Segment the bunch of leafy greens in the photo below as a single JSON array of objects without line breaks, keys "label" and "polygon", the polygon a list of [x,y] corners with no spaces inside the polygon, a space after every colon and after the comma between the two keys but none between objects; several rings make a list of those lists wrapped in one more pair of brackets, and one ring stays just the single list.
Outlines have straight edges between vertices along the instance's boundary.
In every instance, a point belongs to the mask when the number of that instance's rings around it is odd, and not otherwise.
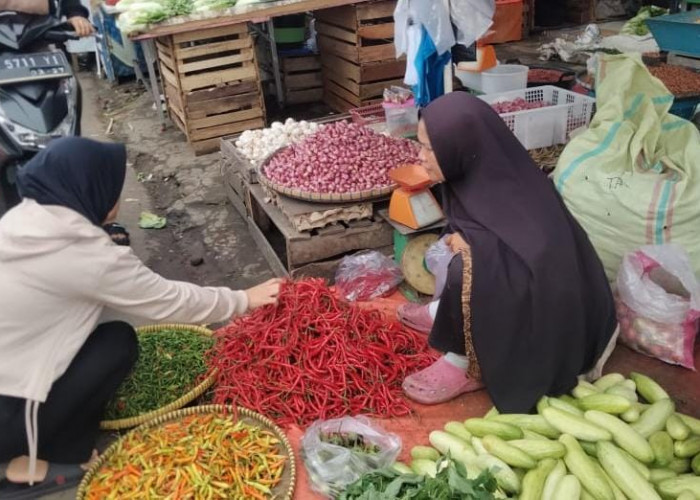
[{"label": "bunch of leafy greens", "polygon": [[148,25],[160,22],[172,17],[190,14],[193,10],[193,0],[122,0],[116,5],[121,14],[118,20],[118,25],[121,30],[127,34],[137,31],[147,29]]},{"label": "bunch of leafy greens", "polygon": [[338,500],[488,500],[493,499],[497,486],[495,478],[487,471],[483,472],[480,476],[474,479],[468,479],[464,465],[445,456],[437,464],[439,472],[434,478],[411,474],[401,474],[391,469],[387,469],[367,473],[354,483],[348,486],[344,492],[339,496]]},{"label": "bunch of leafy greens", "polygon": [[193,4],[195,12],[205,12],[230,8],[236,4],[237,0],[194,0]]},{"label": "bunch of leafy greens", "polygon": [[663,8],[651,5],[652,6],[647,6],[641,7],[636,16],[627,21],[622,28],[621,32],[625,34],[632,35],[643,36],[649,33],[649,29],[645,21],[650,18],[660,16],[668,13],[668,9]]}]

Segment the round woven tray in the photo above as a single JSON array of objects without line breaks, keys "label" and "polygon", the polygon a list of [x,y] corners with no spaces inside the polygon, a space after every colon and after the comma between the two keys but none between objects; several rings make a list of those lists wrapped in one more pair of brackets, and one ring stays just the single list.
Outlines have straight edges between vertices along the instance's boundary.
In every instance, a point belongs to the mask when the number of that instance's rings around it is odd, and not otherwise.
[{"label": "round woven tray", "polygon": [[[228,414],[233,418],[235,414],[233,406],[221,405],[202,405],[179,410],[158,417],[130,431],[108,448],[88,470],[78,487],[76,499],[83,500],[86,496],[90,483],[95,475],[116,450],[121,440],[125,439],[132,433],[155,428],[164,424],[178,420],[188,416],[214,413],[221,414]],[[274,434],[280,441],[283,453],[287,456],[288,461],[279,484],[273,490],[275,499],[292,500],[294,492],[296,477],[296,466],[295,457],[290,442],[282,430],[270,420],[263,416],[245,408],[237,407],[238,419],[249,425],[255,425]]]},{"label": "round woven tray", "polygon": [[[99,427],[103,430],[120,430],[135,427],[149,421],[168,413],[181,408],[203,395],[214,383],[216,379],[217,371],[213,370],[208,377],[181,397],[162,407],[137,416],[119,419],[102,421]],[[168,330],[185,331],[204,336],[212,336],[213,332],[205,327],[183,324],[161,324],[141,327],[137,329],[137,334],[151,333],[163,330]]]},{"label": "round woven tray", "polygon": [[355,202],[371,200],[388,196],[398,187],[394,184],[388,186],[361,191],[341,193],[320,193],[304,191],[294,188],[290,188],[276,183],[265,176],[264,167],[270,162],[273,157],[285,148],[281,148],[276,151],[266,158],[262,164],[258,167],[258,176],[260,183],[273,190],[284,195],[297,199],[314,202],[332,203]]}]

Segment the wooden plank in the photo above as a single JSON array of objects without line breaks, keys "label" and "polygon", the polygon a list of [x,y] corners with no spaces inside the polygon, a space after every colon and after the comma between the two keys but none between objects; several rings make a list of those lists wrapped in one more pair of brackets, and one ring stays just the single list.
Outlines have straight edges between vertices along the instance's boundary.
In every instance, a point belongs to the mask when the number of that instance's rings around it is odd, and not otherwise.
[{"label": "wooden plank", "polygon": [[244,22],[260,22],[276,17],[303,13],[346,6],[363,2],[368,0],[284,0],[272,2],[261,2],[250,5],[240,5],[228,10],[224,14],[218,13],[185,21],[181,19],[159,23],[150,27],[149,31],[133,37],[135,41],[163,36],[243,23]]},{"label": "wooden plank", "polygon": [[206,45],[189,47],[176,47],[175,54],[176,59],[181,60],[189,58],[199,57],[229,51],[251,48],[253,45],[253,41],[251,37],[247,37],[242,39],[225,41],[212,43]]},{"label": "wooden plank", "polygon": [[167,82],[166,82],[164,86],[165,95],[169,106],[175,107],[183,111],[185,107],[182,101],[181,94],[176,87]]},{"label": "wooden plank", "polygon": [[288,249],[288,260],[291,267],[327,259],[355,250],[372,248],[390,245],[393,240],[393,228],[387,223],[383,221],[377,221],[370,226],[350,229],[343,233],[331,234],[324,236],[317,235],[307,240],[290,242]]},{"label": "wooden plank", "polygon": [[323,35],[318,35],[318,42],[321,53],[327,53],[336,55],[355,62],[359,62],[359,56],[358,47],[346,43]]},{"label": "wooden plank", "polygon": [[323,80],[321,72],[313,72],[311,73],[305,73],[289,75],[286,76],[284,82],[286,88],[294,90],[295,89],[303,89],[316,88],[322,86]]},{"label": "wooden plank", "polygon": [[354,31],[357,27],[356,6],[345,6],[336,8],[317,10],[314,14],[316,20],[350,29]]},{"label": "wooden plank", "polygon": [[397,60],[393,60],[377,63],[372,63],[364,64],[359,67],[360,77],[359,82],[371,82],[383,80],[399,78],[404,76],[406,67],[406,59]]},{"label": "wooden plank", "polygon": [[311,89],[299,90],[288,91],[286,95],[286,101],[290,104],[302,104],[307,103],[318,102],[322,101],[324,92],[322,88],[315,88]]},{"label": "wooden plank", "polygon": [[256,244],[270,266],[271,270],[279,277],[288,277],[289,274],[286,268],[274,250],[265,236],[252,219],[253,218],[248,218],[248,229]]},{"label": "wooden plank", "polygon": [[351,93],[355,96],[359,98],[361,90],[361,86],[360,84],[349,79],[344,78],[337,73],[329,73],[325,75],[324,85],[326,81],[327,82],[332,82],[346,90]]},{"label": "wooden plank", "polygon": [[258,107],[256,108],[231,112],[208,117],[188,120],[188,127],[191,132],[206,131],[211,127],[235,123],[263,116],[263,110]]},{"label": "wooden plank", "polygon": [[367,21],[376,19],[393,17],[393,15],[397,2],[394,0],[384,0],[386,1],[362,3],[357,5],[357,19],[360,21]]},{"label": "wooden plank", "polygon": [[[292,278],[312,277],[323,278],[327,280],[330,284],[334,284],[335,274],[338,266],[342,260],[342,258],[327,260],[320,262],[315,262],[300,267],[292,268],[290,274]],[[393,256],[394,250],[393,245],[389,245],[387,246],[374,249],[388,256]]]},{"label": "wooden plank", "polygon": [[239,54],[232,55],[221,57],[213,58],[195,62],[180,64],[179,67],[179,72],[182,74],[195,71],[199,71],[217,67],[230,65],[253,60],[253,49],[247,49],[245,50],[241,50]]},{"label": "wooden plank", "polygon": [[373,83],[361,84],[360,89],[359,96],[363,101],[377,97],[383,97],[383,93],[384,89],[391,87],[393,85],[399,86],[403,84],[403,79],[399,78],[394,80],[384,81]]},{"label": "wooden plank", "polygon": [[282,58],[282,64],[283,72],[287,73],[303,71],[320,70],[321,66],[321,62],[319,56],[313,55],[315,56],[292,57]]},{"label": "wooden plank", "polygon": [[171,71],[175,71],[176,66],[175,61],[172,57],[172,54],[158,49],[158,58],[161,64],[165,64]]},{"label": "wooden plank", "polygon": [[393,42],[374,46],[364,46],[359,48],[359,63],[382,61],[393,59],[395,58],[395,46]]},{"label": "wooden plank", "polygon": [[328,72],[335,73],[342,77],[359,83],[361,80],[361,70],[360,66],[337,56],[325,53],[322,53],[321,58],[323,66],[323,73],[324,77],[327,77]]},{"label": "wooden plank", "polygon": [[248,107],[260,107],[260,96],[256,91],[248,94],[237,95],[206,101],[195,103],[188,106],[188,115],[190,119],[204,118],[215,113],[222,113],[234,110],[238,110]]},{"label": "wooden plank", "polygon": [[324,87],[323,99],[326,104],[334,110],[338,112],[344,113],[353,108],[358,107],[353,104],[346,101],[339,96],[333,92],[327,87]]},{"label": "wooden plank", "polygon": [[176,34],[172,36],[173,43],[178,44],[189,42],[200,41],[220,37],[244,34],[248,34],[248,28],[247,23],[240,23],[219,27],[194,31],[188,33]]},{"label": "wooden plank", "polygon": [[251,208],[256,204],[263,210],[265,214],[277,228],[288,242],[310,240],[312,235],[306,233],[302,233],[295,230],[289,221],[279,209],[275,206],[265,202],[266,195],[262,186],[258,184],[249,185],[249,191],[251,195]]},{"label": "wooden plank", "polygon": [[321,22],[316,22],[316,29],[317,33],[323,35],[339,40],[347,42],[353,45],[359,45],[359,39],[355,31],[349,31],[345,29]]},{"label": "wooden plank", "polygon": [[229,135],[249,129],[259,128],[265,125],[264,119],[260,118],[256,118],[251,120],[225,124],[214,127],[210,127],[205,129],[190,130],[190,141],[199,141],[207,139],[218,138],[227,135]]},{"label": "wooden plank", "polygon": [[386,23],[371,25],[359,26],[358,33],[360,38],[371,39],[378,40],[376,39],[394,40],[394,22]]},{"label": "wooden plank", "polygon": [[248,80],[218,87],[194,91],[185,95],[188,105],[199,102],[208,101],[215,99],[253,92],[259,92],[258,82],[253,80]]},{"label": "wooden plank", "polygon": [[257,75],[255,66],[252,64],[238,68],[217,71],[191,76],[186,76],[182,78],[182,87],[184,91],[189,91],[211,86],[214,86],[239,80],[255,79]]},{"label": "wooden plank", "polygon": [[324,88],[334,94],[340,97],[345,101],[349,103],[354,107],[360,107],[362,103],[358,96],[339,85],[335,82],[331,80],[327,80],[324,84]]},{"label": "wooden plank", "polygon": [[175,74],[171,72],[168,68],[162,65],[161,66],[161,70],[162,76],[166,82],[170,84],[176,88],[179,88],[179,82]]}]

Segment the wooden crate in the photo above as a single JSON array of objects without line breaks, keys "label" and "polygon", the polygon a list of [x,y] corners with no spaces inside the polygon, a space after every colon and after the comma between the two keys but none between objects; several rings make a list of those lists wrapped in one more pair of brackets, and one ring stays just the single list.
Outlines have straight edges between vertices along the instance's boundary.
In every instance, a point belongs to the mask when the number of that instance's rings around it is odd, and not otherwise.
[{"label": "wooden crate", "polygon": [[381,102],[384,89],[393,85],[401,85],[406,65],[405,60],[396,60],[395,56],[393,12],[396,6],[396,0],[384,0],[316,11],[318,38],[323,67],[324,101],[336,110],[342,112],[358,107]]},{"label": "wooden crate", "polygon": [[395,57],[393,13],[396,7],[396,0],[382,0],[374,2],[365,2],[360,4],[320,10],[315,12],[318,41],[321,52],[335,55],[356,63],[363,63],[385,61]]},{"label": "wooden crate", "polygon": [[282,76],[285,89],[285,101],[289,104],[301,104],[321,101],[323,97],[323,82],[321,70],[321,62],[318,55],[308,55],[310,56],[287,57],[283,58],[281,62]]},{"label": "wooden crate", "polygon": [[249,215],[248,221],[250,232],[275,273],[281,276],[320,275],[334,268],[343,255],[363,249],[381,249],[388,252],[393,243],[393,231],[390,225],[377,216],[369,219],[346,222],[338,222],[324,228],[303,232],[296,231],[289,220],[280,209],[269,201],[265,192],[260,184],[248,185]]},{"label": "wooden crate", "polygon": [[185,134],[198,155],[218,150],[220,138],[251,128],[263,127],[265,123],[265,110],[253,42],[247,23],[157,38],[156,43],[168,111],[172,120]]}]

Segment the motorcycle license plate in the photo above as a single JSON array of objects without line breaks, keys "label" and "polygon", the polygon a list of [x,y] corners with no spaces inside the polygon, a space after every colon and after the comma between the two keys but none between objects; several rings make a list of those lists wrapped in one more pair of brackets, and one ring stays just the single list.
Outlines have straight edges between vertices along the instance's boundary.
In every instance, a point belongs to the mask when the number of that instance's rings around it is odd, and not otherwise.
[{"label": "motorcycle license plate", "polygon": [[11,84],[56,78],[64,78],[72,75],[71,67],[64,53],[59,51],[53,51],[49,52],[42,52],[23,54],[10,54],[0,55],[0,85],[4,85]]}]

